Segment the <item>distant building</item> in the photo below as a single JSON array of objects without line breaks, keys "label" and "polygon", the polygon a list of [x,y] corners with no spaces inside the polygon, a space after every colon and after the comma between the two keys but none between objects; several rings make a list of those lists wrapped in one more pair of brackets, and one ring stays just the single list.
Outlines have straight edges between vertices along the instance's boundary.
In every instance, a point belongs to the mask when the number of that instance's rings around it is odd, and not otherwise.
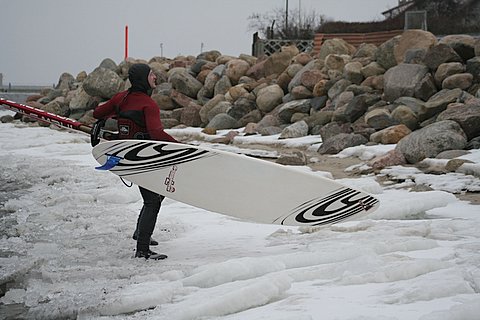
[{"label": "distant building", "polygon": [[3,87],[3,73],[0,73],[0,87]]}]

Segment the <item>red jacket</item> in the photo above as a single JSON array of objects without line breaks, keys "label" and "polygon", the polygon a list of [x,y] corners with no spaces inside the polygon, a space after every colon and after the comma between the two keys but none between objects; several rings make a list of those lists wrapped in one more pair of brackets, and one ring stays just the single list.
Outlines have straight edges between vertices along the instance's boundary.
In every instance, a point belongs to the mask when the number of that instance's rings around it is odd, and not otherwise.
[{"label": "red jacket", "polygon": [[144,115],[146,128],[151,139],[160,141],[177,142],[174,138],[165,132],[160,117],[160,110],[158,106],[151,97],[141,92],[133,92],[128,94],[123,102],[122,101],[127,93],[127,91],[124,91],[117,94],[104,104],[100,105],[94,110],[93,115],[96,119],[101,119],[113,117],[114,118],[118,115],[115,106],[120,106],[121,111],[141,111]]}]

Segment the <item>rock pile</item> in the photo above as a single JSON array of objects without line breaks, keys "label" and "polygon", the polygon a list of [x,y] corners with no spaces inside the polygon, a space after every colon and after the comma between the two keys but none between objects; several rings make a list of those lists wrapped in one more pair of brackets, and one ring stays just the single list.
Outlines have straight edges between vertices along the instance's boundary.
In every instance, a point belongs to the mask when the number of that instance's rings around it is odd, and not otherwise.
[{"label": "rock pile", "polygon": [[[383,166],[404,161],[414,163],[448,150],[480,148],[480,41],[468,35],[447,36],[439,40],[431,33],[419,30],[409,30],[377,47],[371,44],[363,44],[356,48],[340,39],[326,40],[318,54],[300,53],[296,47],[289,46],[268,57],[257,58],[246,55],[236,57],[226,56],[217,51],[204,52],[196,57],[177,57],[173,59],[154,57],[147,62],[157,75],[158,85],[152,96],[161,108],[162,121],[167,129],[181,125],[203,127],[209,130],[245,128],[246,133],[267,135],[280,134],[280,139],[320,133],[323,141],[318,153],[336,153],[347,147],[370,143],[397,144],[396,149],[381,159],[376,159],[373,166]],[[90,75],[83,72],[75,77],[66,73],[61,76],[58,85],[43,96],[29,97],[27,104],[90,124],[92,120],[92,109],[100,102],[129,87],[127,72],[131,64],[145,61],[129,59],[118,64],[107,58]]]}]

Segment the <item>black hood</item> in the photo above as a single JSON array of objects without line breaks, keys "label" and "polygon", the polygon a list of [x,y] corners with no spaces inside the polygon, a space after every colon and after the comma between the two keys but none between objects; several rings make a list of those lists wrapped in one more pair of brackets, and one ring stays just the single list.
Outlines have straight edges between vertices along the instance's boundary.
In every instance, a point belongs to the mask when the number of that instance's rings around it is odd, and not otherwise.
[{"label": "black hood", "polygon": [[132,65],[129,69],[128,74],[129,80],[132,85],[128,92],[142,92],[148,95],[152,94],[152,89],[148,81],[148,76],[151,69],[147,64],[140,63]]}]

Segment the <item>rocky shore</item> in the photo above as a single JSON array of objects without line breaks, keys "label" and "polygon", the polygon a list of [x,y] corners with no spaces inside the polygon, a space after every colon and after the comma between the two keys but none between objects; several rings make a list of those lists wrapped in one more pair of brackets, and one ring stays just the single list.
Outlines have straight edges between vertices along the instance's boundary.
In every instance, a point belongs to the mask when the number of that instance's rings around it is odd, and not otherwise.
[{"label": "rocky shore", "polygon": [[[269,57],[258,58],[246,55],[236,57],[226,56],[217,51],[204,52],[196,57],[191,56],[174,58],[154,57],[147,61],[129,58],[118,65],[110,59],[106,59],[91,73],[82,72],[75,77],[67,73],[61,74],[57,87],[27,99],[27,104],[89,124],[93,122],[92,111],[97,104],[110,98],[116,93],[129,87],[127,76],[129,65],[138,62],[148,63],[157,75],[157,87],[151,97],[160,105],[162,120],[166,128],[176,128],[184,126],[202,127],[206,133],[222,129],[243,130],[244,134],[280,135],[279,139],[321,134],[323,142],[317,152],[321,154],[335,154],[348,147],[364,144],[397,144],[396,148],[383,157],[369,161],[372,168],[379,168],[396,164],[417,163],[426,158],[445,156],[445,151],[480,148],[480,40],[467,35],[451,35],[438,40],[432,33],[419,30],[409,30],[377,47],[370,44],[363,44],[356,48],[340,39],[326,40],[318,54],[300,53],[296,47],[288,46]],[[230,134],[222,141],[228,144],[236,134]]]}]

